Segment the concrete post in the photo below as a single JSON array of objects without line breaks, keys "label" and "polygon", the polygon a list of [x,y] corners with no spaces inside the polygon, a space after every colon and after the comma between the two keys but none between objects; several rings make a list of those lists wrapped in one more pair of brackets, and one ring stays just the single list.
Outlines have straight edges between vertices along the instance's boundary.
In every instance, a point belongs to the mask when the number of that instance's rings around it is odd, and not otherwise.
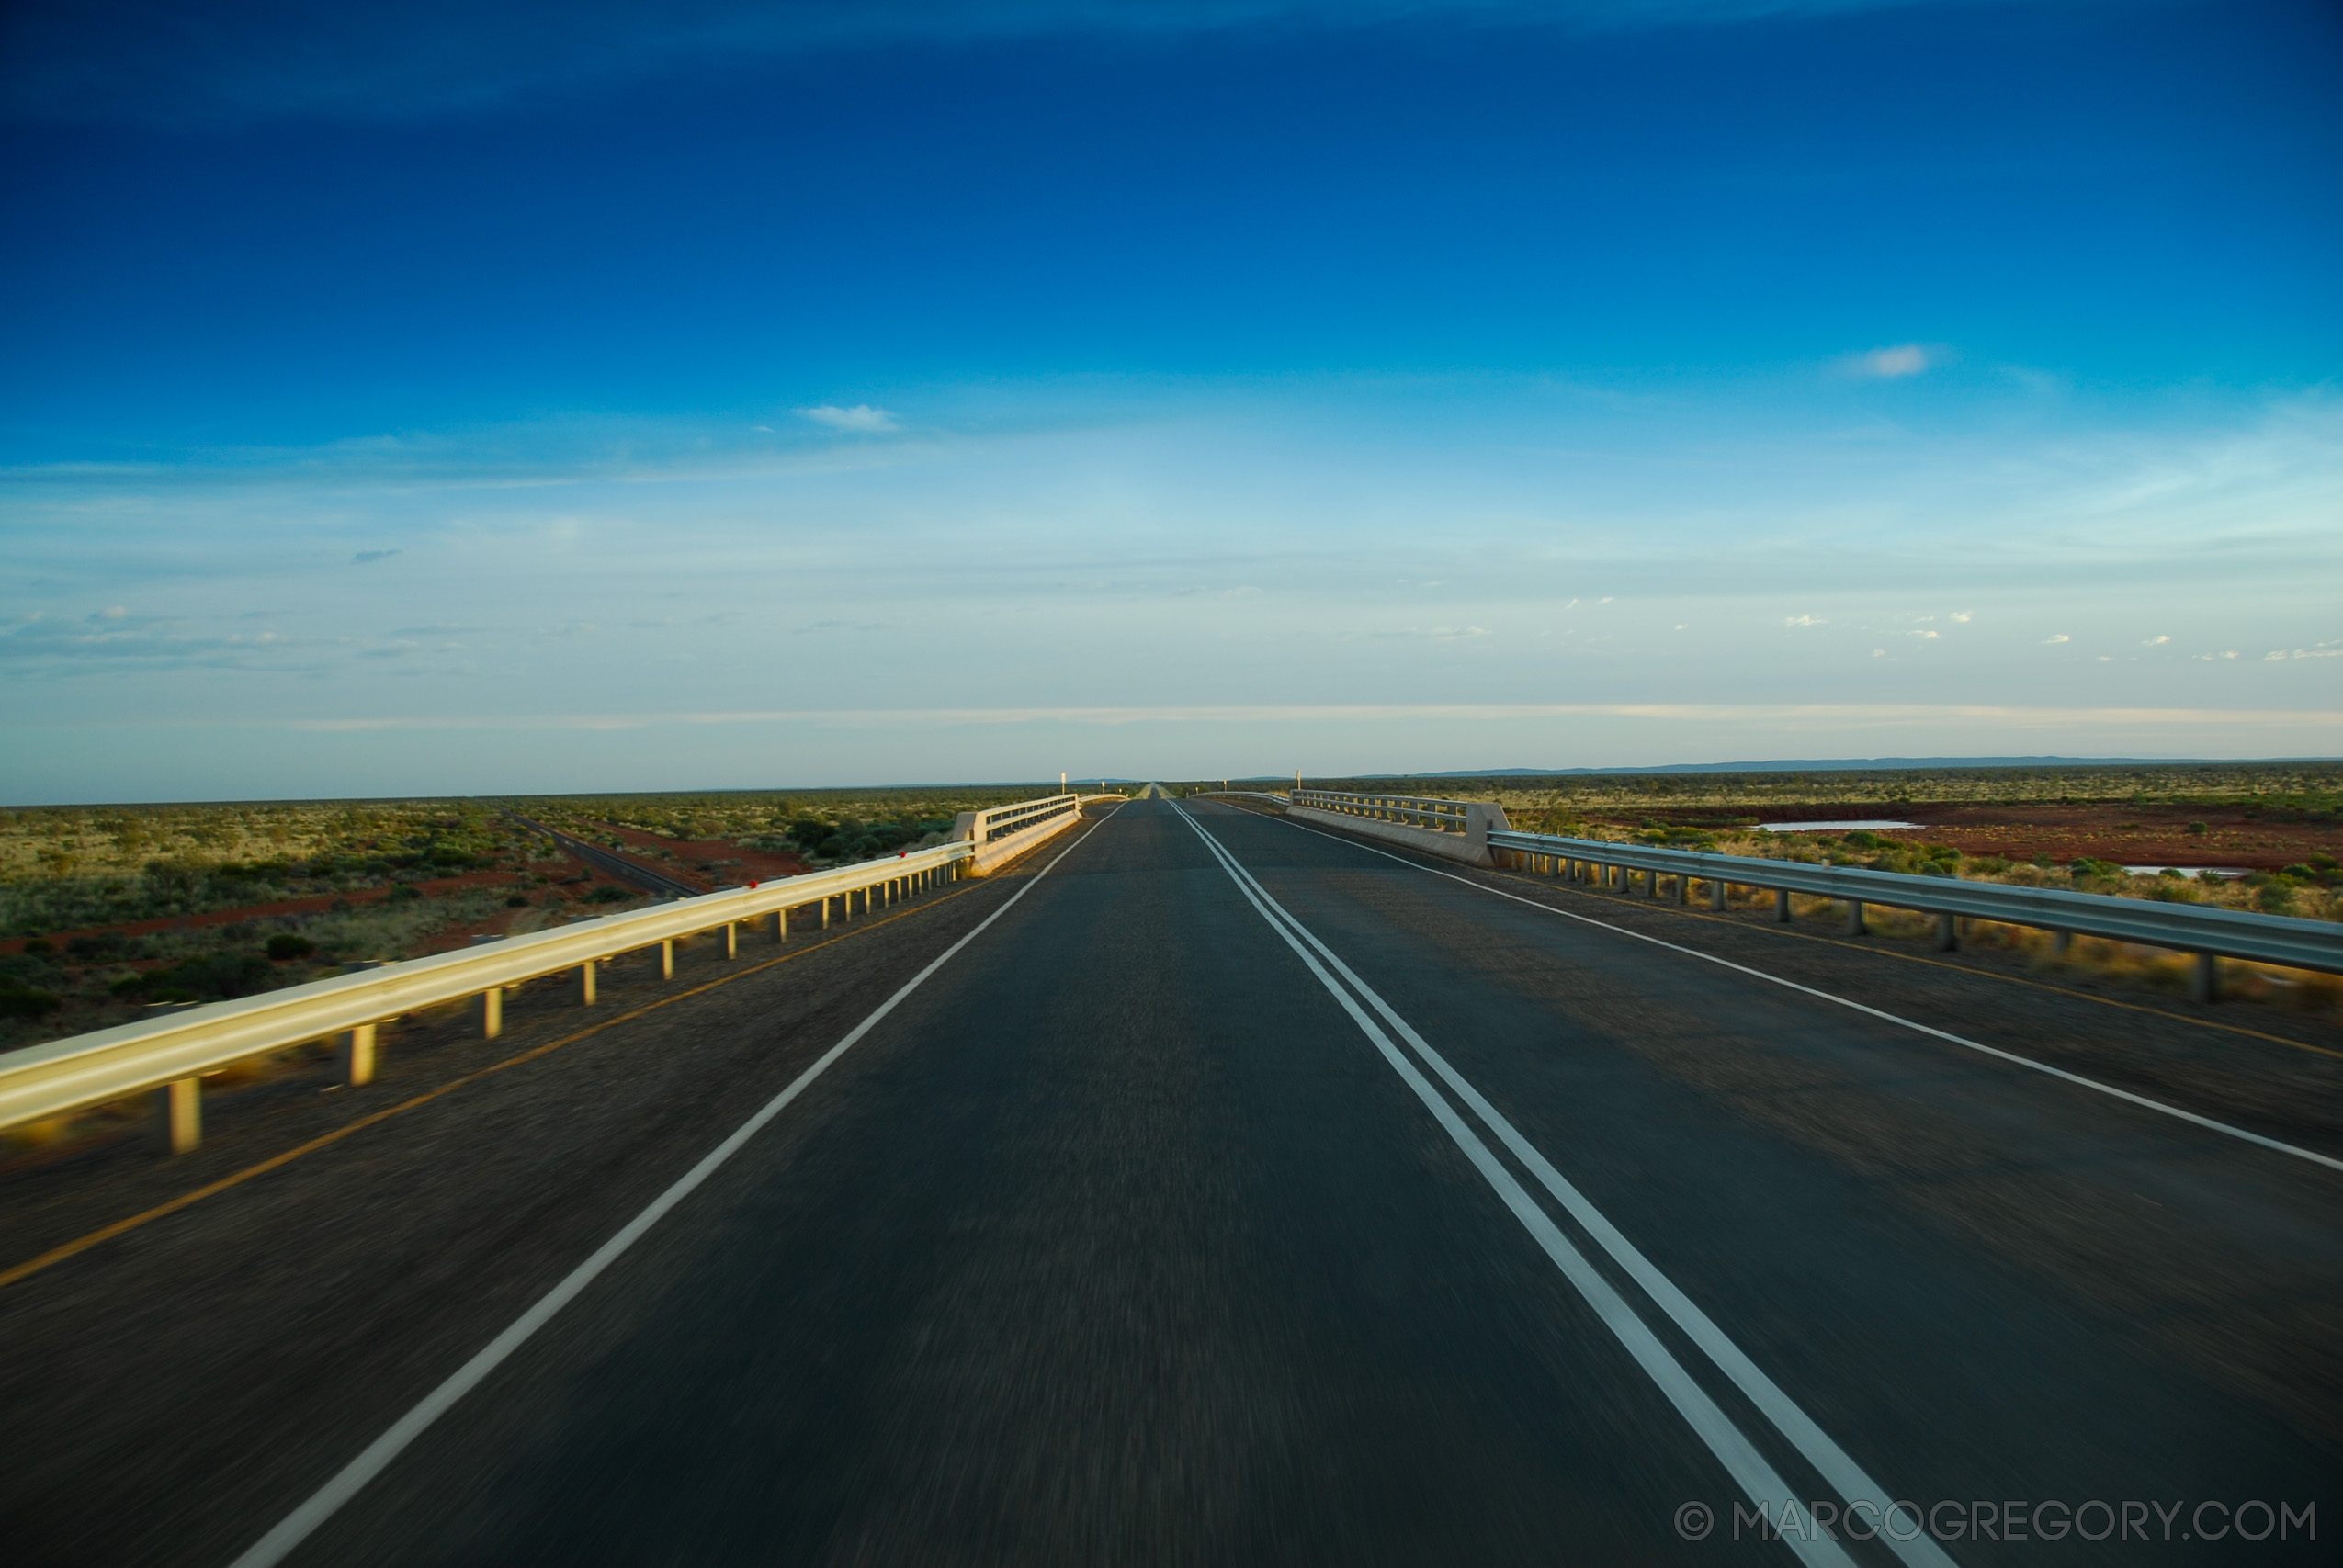
[{"label": "concrete post", "polygon": [[500,1037],[503,1028],[503,987],[493,987],[481,994],[481,1009],[482,1038],[492,1039]]},{"label": "concrete post", "polygon": [[579,1006],[594,1006],[597,1001],[597,961],[589,960],[576,970],[576,992]]},{"label": "concrete post", "polygon": [[659,945],[662,980],[673,980],[674,974],[674,943],[673,939],[662,942]]},{"label": "concrete post", "polygon": [[191,1077],[169,1082],[159,1091],[168,1149],[174,1155],[191,1153],[199,1146],[201,1139],[200,1079]]},{"label": "concrete post", "polygon": [[1865,933],[1863,906],[1862,900],[1847,900],[1846,912],[1846,928],[1848,935],[1862,935]]},{"label": "concrete post", "polygon": [[1936,946],[1938,951],[1946,952],[1956,951],[1959,944],[1958,918],[1951,913],[1941,913],[1938,916]]},{"label": "concrete post", "polygon": [[1778,923],[1790,923],[1793,918],[1791,897],[1789,890],[1785,888],[1776,888],[1775,893],[1775,917]]},{"label": "concrete post", "polygon": [[728,960],[738,958],[738,923],[733,921],[728,921],[724,929],[726,942],[726,956]]},{"label": "concrete post", "polygon": [[2208,1003],[2217,1000],[2219,996],[2219,977],[2215,954],[2201,952],[2194,954],[2191,974],[2190,996],[2193,1000]]},{"label": "concrete post", "polygon": [[342,1052],[345,1084],[350,1087],[360,1087],[372,1082],[375,1071],[377,1024],[368,1023],[354,1027],[345,1035]]},{"label": "concrete post", "polygon": [[1713,911],[1724,912],[1727,906],[1727,886],[1724,881],[1712,879],[1709,884],[1710,908]]}]

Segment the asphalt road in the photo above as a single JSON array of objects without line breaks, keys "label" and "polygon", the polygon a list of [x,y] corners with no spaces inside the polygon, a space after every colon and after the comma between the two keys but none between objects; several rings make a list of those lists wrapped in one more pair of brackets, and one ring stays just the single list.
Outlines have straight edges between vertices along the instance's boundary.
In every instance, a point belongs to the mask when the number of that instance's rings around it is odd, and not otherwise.
[{"label": "asphalt road", "polygon": [[[447,1023],[400,1034],[368,1090],[262,1086],[189,1164],[120,1150],[0,1185],[0,1242],[21,1256],[523,1051],[554,1047],[0,1290],[0,1539],[14,1563],[287,1562],[296,1563],[1102,1562],[2330,1562],[2343,1521],[2343,1172],[1924,1034],[1880,1014],[1913,1019],[2308,1151],[2343,1156],[2343,1056],[2217,1031],[2199,1020],[1535,880],[1445,868],[1224,806],[1145,800],[1044,850],[1016,874],[928,897],[859,929],[687,958],[676,981],[616,974],[591,1036],[555,990],[516,1001],[492,1046]],[[1734,1524],[1760,1497],[1807,1541]],[[1911,1501],[1936,1529],[1897,1513],[1880,1540],[1864,1501]]]}]

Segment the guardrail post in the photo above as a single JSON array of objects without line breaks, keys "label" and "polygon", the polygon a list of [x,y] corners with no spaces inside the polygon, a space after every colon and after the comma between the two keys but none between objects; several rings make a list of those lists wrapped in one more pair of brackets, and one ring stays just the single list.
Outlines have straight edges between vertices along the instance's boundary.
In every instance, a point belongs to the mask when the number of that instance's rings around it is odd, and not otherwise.
[{"label": "guardrail post", "polygon": [[597,960],[588,960],[576,970],[576,988],[579,1006],[594,1006],[597,1000]]},{"label": "guardrail post", "polygon": [[724,929],[726,940],[726,956],[728,960],[736,959],[738,955],[738,923],[734,921],[727,921]]},{"label": "guardrail post", "polygon": [[360,1087],[371,1082],[375,1075],[377,1032],[377,1024],[368,1023],[354,1027],[345,1035],[341,1052],[345,1083],[349,1087]]},{"label": "guardrail post", "polygon": [[491,987],[481,994],[481,1010],[482,1038],[494,1039],[500,1037],[503,1027],[503,987]]},{"label": "guardrail post", "polygon": [[1781,923],[1790,923],[1793,917],[1791,893],[1787,888],[1776,888],[1775,893],[1775,919]]},{"label": "guardrail post", "polygon": [[2057,930],[2053,932],[2053,945],[2054,956],[2063,959],[2067,956],[2071,949],[2074,932],[2065,930]]},{"label": "guardrail post", "polygon": [[1861,900],[1849,899],[1846,906],[1846,929],[1849,935],[1861,935],[1865,933],[1863,905]]},{"label": "guardrail post", "polygon": [[1949,912],[1939,914],[1936,944],[1938,951],[1948,952],[1956,951],[1959,944],[1958,919],[1956,916]]},{"label": "guardrail post", "polygon": [[192,1152],[199,1146],[201,1139],[200,1079],[191,1077],[169,1082],[159,1092],[168,1149],[174,1155]]},{"label": "guardrail post", "polygon": [[1675,902],[1680,906],[1689,905],[1692,878],[1688,874],[1680,874],[1676,880],[1676,896]]},{"label": "guardrail post", "polygon": [[831,923],[831,898],[826,896],[820,901],[821,915],[820,919],[821,930],[828,930]]},{"label": "guardrail post", "polygon": [[2191,998],[2199,1002],[2210,1003],[2219,998],[2219,979],[2216,955],[2206,952],[2193,953],[2190,991]]},{"label": "guardrail post", "polygon": [[1713,911],[1721,912],[1726,910],[1728,888],[1727,884],[1721,880],[1711,879],[1709,883],[1710,907]]},{"label": "guardrail post", "polygon": [[674,974],[674,942],[671,939],[662,942],[659,945],[661,961],[662,976],[662,980],[673,980]]},{"label": "guardrail post", "polygon": [[786,942],[787,939],[787,910],[784,908],[774,911],[774,921],[776,942]]}]

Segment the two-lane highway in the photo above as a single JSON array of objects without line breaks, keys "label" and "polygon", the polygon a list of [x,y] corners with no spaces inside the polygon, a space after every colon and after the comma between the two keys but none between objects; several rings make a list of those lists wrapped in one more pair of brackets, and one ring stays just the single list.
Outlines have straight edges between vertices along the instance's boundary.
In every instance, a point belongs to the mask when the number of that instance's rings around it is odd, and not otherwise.
[{"label": "two-lane highway", "polygon": [[[1892,1563],[2327,1560],[2337,1522],[2341,1173],[1956,1046],[1747,972],[1764,967],[1881,1002],[1876,960],[1786,952],[1744,931],[1519,879],[1454,874],[1353,840],[1219,805],[1128,805],[1013,876],[903,923],[815,1005],[787,1010],[829,972],[785,964],[664,1012],[653,1074],[624,1038],[530,1065],[571,1096],[639,1092],[662,1131],[617,1178],[548,1190],[581,1134],[560,1119],[503,1122],[503,1156],[419,1123],[406,1137],[470,1181],[418,1184],[398,1245],[423,1247],[439,1224],[492,1302],[452,1276],[433,1287],[465,1339],[311,1277],[309,1312],[346,1312],[348,1333],[234,1350],[236,1376],[274,1380],[245,1419],[249,1462],[212,1494],[184,1466],[148,1494],[0,1477],[0,1527],[50,1561],[98,1561],[135,1538],[141,1561],[333,1562],[1483,1562]],[[106,1289],[153,1261],[97,1248],[1,1295],[1,1375],[32,1388],[10,1357],[106,1355],[129,1317]],[[1994,1044],[2121,1054],[2130,1023],[2079,1001],[2009,1004],[1986,979],[1935,971],[1896,987],[1931,1019],[1959,1015]],[[365,1157],[357,1138],[244,1203],[284,1269],[335,1255],[321,1233],[368,1222],[323,1162]],[[560,1233],[526,1269],[465,1248],[482,1198],[505,1194]],[[2343,1077],[2312,1068],[2270,1134],[2337,1149]],[[189,1521],[186,1534],[66,1527],[54,1511],[108,1506]],[[1738,969],[1613,929],[1660,922]],[[224,1305],[195,1289],[180,1307],[236,1339]],[[148,1396],[164,1412],[198,1386],[163,1367]],[[23,1454],[44,1412],[25,1409],[5,1440]]]}]

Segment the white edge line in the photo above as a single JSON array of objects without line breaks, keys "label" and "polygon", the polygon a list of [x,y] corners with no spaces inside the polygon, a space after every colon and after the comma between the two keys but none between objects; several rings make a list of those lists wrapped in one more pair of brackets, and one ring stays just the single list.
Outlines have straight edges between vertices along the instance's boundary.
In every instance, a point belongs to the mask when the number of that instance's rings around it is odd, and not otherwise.
[{"label": "white edge line", "polygon": [[1613,1286],[1586,1258],[1406,1056],[1286,927],[1301,929],[1290,915],[1273,915],[1228,851],[1175,802],[1175,809],[1212,851],[1242,896],[1296,953],[1440,1123],[1496,1193],[1748,1495],[1761,1510],[1781,1499],[1775,1534],[1805,1562],[1818,1568],[1853,1568],[1853,1562],[1825,1527],[1816,1526],[1779,1474]]},{"label": "white edge line", "polygon": [[2026,1067],[2214,1132],[2343,1172],[2343,1160],[2241,1128],[1864,1004],[1708,953],[1477,882],[1344,837],[1288,821],[1291,827],[1504,899],[1691,956],[1887,1021],[1919,1033]]},{"label": "white edge line", "polygon": [[399,1457],[414,1439],[483,1380],[740,1149],[920,986],[1015,905],[1106,819],[1102,817],[991,914],[915,975],[528,1309],[234,1561],[231,1568],[273,1568]]},{"label": "white edge line", "polygon": [[[1486,1098],[1322,941],[1282,907],[1247,867],[1244,874],[1269,902],[1394,1028],[1566,1209],[1849,1503],[1868,1502],[1883,1518],[1897,1513],[1897,1501],[1878,1483],[1573,1185]],[[1880,1533],[1910,1568],[1953,1568],[1952,1561],[1913,1520],[1914,1535],[1907,1539],[1884,1529]]]}]

